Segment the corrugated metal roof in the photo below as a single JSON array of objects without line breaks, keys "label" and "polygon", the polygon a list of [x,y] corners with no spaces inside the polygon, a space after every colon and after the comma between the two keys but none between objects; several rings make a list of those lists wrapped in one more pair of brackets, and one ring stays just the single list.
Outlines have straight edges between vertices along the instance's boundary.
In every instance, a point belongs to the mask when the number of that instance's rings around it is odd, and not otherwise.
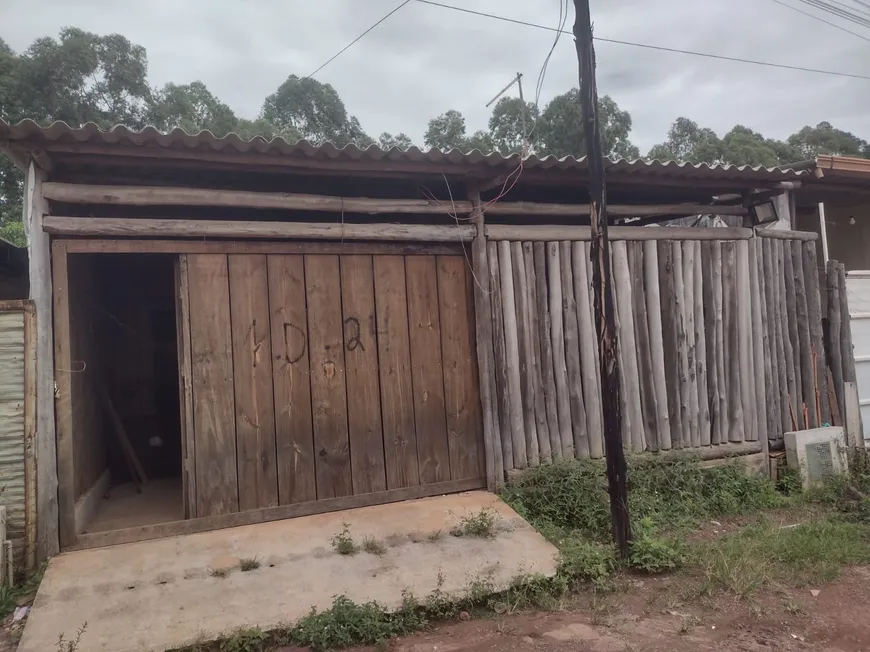
[{"label": "corrugated metal roof", "polygon": [[[517,154],[506,156],[496,152],[485,154],[478,150],[463,152],[457,149],[446,151],[435,149],[424,151],[415,146],[407,150],[396,148],[384,150],[375,145],[362,149],[352,144],[340,148],[331,143],[317,145],[304,141],[290,143],[281,138],[269,140],[259,136],[246,140],[233,133],[220,138],[206,130],[192,135],[179,128],[163,133],[151,126],[138,131],[119,125],[107,130],[90,123],[75,128],[63,122],[55,122],[46,128],[29,119],[12,125],[0,120],[0,143],[14,144],[18,140],[26,148],[51,150],[52,143],[80,143],[114,145],[121,147],[157,147],[190,152],[193,159],[198,151],[319,159],[368,162],[383,161],[417,163],[437,163],[455,165],[458,171],[484,167],[496,172],[514,170],[522,158]],[[635,174],[665,178],[782,181],[807,175],[805,171],[724,164],[717,165],[621,159],[608,161],[606,165],[609,174]],[[572,171],[586,170],[585,157],[527,156],[523,162],[524,169]]]}]

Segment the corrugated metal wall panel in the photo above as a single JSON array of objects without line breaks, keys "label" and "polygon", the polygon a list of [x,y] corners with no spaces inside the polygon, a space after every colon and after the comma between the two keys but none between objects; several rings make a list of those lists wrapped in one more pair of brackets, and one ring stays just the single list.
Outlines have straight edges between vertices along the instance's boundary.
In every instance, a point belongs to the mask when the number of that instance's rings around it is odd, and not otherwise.
[{"label": "corrugated metal wall panel", "polygon": [[16,562],[20,563],[24,540],[25,516],[24,410],[25,375],[25,354],[24,313],[20,311],[0,312],[0,503],[7,507],[7,536],[15,541]]}]

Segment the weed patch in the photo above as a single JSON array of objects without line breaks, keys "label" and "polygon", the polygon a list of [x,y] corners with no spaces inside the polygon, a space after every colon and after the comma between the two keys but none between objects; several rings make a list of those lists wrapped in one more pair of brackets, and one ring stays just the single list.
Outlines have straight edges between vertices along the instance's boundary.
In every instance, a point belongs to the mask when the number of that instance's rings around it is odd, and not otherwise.
[{"label": "weed patch", "polygon": [[351,535],[349,530],[349,526],[347,523],[343,523],[343,528],[341,532],[333,536],[332,541],[332,546],[335,552],[341,555],[347,556],[354,555],[359,551],[358,547]]},{"label": "weed patch", "polygon": [[255,556],[254,558],[244,558],[240,560],[240,570],[243,572],[247,572],[255,570],[259,568],[261,564]]},{"label": "weed patch", "polygon": [[75,637],[70,639],[65,638],[64,634],[61,633],[56,644],[56,652],[76,652],[78,651],[81,639],[87,628],[87,622],[84,622],[76,632]]},{"label": "weed patch", "polygon": [[378,556],[386,555],[387,549],[383,542],[374,538],[366,537],[363,542],[362,549],[367,553]]},{"label": "weed patch", "polygon": [[463,517],[458,525],[450,532],[454,536],[460,537],[464,536],[488,539],[494,538],[496,534],[496,529],[497,515],[492,509],[483,509],[478,512],[471,515]]}]

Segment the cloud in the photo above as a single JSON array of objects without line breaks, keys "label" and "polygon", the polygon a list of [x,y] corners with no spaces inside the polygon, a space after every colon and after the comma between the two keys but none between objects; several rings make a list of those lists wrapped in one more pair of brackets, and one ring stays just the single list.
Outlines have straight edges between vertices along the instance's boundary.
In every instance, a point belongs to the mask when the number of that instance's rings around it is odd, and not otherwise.
[{"label": "cloud", "polygon": [[[2,0],[0,36],[19,52],[39,36],[56,35],[62,26],[73,25],[99,33],[118,32],[148,49],[150,83],[201,81],[241,116],[255,117],[263,101],[290,74],[307,75],[398,4],[398,0],[248,0],[153,0],[147,3],[129,0],[44,0],[36,13],[28,0]],[[369,133],[404,131],[420,142],[428,120],[452,107],[464,112],[470,131],[486,127],[490,111],[484,105],[517,73],[524,73],[524,94],[533,100],[536,79],[554,37],[553,33],[425,5],[413,0],[317,75],[318,80],[332,83]],[[597,41],[599,93],[611,95],[633,117],[633,139],[643,151],[662,139],[674,118],[683,114],[722,134],[739,122],[769,137],[783,138],[805,125],[827,120],[839,127],[870,139],[870,82],[669,53]],[[870,43],[767,0],[619,0],[592,0],[596,36],[763,61],[866,74]],[[556,27],[559,19],[559,0],[444,0],[457,5]],[[572,37],[563,35],[554,51],[543,86],[541,103],[577,84],[577,63]],[[820,16],[870,37],[870,30],[818,11]],[[813,12],[794,0],[782,0]],[[566,27],[571,30],[573,8]]]}]

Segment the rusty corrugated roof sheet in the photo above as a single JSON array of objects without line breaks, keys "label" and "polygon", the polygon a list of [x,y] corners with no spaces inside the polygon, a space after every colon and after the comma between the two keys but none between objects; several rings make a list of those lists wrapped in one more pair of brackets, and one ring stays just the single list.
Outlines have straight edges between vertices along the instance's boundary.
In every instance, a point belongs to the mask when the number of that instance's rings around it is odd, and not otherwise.
[{"label": "rusty corrugated roof sheet", "polygon": [[[364,149],[351,145],[340,148],[331,143],[317,145],[304,141],[290,143],[281,138],[269,140],[258,136],[246,141],[233,133],[220,138],[206,130],[192,135],[179,128],[164,134],[152,126],[136,131],[121,125],[105,130],[90,122],[79,128],[58,121],[44,128],[30,119],[12,125],[0,120],[0,143],[12,145],[17,141],[29,148],[51,150],[52,143],[80,143],[114,145],[130,147],[157,147],[190,152],[193,159],[198,151],[220,152],[230,154],[255,154],[324,160],[365,161],[379,161],[453,164],[459,172],[482,167],[494,172],[514,170],[521,160],[519,153],[506,156],[496,152],[485,154],[478,150],[467,152],[454,149],[445,152],[437,149],[423,150],[415,146],[407,150],[396,148],[384,150],[374,145]],[[639,175],[665,178],[776,181],[796,179],[809,173],[800,170],[719,164],[715,165],[622,159],[607,160],[607,171],[611,174]],[[525,169],[572,171],[586,170],[585,157],[527,156],[523,162]]]}]

